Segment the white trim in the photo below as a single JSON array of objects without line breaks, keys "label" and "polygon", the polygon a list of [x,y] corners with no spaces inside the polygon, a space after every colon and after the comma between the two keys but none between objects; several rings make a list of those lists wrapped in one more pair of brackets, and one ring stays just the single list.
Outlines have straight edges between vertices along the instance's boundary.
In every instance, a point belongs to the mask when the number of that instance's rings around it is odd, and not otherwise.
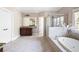
[{"label": "white trim", "polygon": [[12,42],[13,41],[20,37],[20,35],[17,36],[12,38]]},{"label": "white trim", "polygon": [[10,40],[11,41],[3,42],[4,43],[8,43],[15,40],[21,36],[19,35],[15,37]]}]

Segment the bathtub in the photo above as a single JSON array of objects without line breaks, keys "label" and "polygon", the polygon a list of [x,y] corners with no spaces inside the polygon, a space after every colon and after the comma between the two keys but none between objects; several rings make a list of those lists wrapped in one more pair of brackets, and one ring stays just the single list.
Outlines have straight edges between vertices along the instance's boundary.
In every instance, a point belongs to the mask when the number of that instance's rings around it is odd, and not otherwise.
[{"label": "bathtub", "polygon": [[79,40],[74,39],[66,37],[58,37],[57,41],[58,41],[61,46],[68,51],[75,52],[79,52]]},{"label": "bathtub", "polygon": [[63,27],[49,27],[49,40],[50,38],[49,42],[50,41],[53,48],[58,52],[62,51],[63,52],[71,51],[72,52],[79,52],[79,40],[73,39],[74,38],[69,38],[67,37],[69,33],[68,32],[67,28]]}]

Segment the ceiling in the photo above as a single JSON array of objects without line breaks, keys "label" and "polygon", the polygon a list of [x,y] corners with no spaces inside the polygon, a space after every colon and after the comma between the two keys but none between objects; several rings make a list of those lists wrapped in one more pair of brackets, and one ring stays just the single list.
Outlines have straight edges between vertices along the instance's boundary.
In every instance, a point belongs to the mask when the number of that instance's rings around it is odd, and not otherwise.
[{"label": "ceiling", "polygon": [[17,7],[16,9],[21,12],[24,13],[38,13],[43,12],[54,11],[52,12],[57,11],[60,9],[61,9],[61,7]]}]

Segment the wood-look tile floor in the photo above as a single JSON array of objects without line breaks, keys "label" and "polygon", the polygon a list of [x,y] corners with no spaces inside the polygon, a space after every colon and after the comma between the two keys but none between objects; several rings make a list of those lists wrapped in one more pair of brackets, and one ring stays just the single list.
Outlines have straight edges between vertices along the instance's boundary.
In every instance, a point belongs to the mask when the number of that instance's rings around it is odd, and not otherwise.
[{"label": "wood-look tile floor", "polygon": [[3,49],[4,52],[53,52],[53,49],[48,41],[46,37],[32,36],[23,36],[21,37],[16,40],[6,44]]}]

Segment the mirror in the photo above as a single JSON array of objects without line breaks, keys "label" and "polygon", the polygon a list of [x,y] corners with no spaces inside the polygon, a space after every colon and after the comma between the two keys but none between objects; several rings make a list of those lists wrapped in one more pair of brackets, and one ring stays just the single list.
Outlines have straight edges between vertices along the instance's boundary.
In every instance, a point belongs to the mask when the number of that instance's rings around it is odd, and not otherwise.
[{"label": "mirror", "polygon": [[36,17],[24,17],[23,20],[23,26],[25,26],[36,27],[36,22],[37,24]]}]

